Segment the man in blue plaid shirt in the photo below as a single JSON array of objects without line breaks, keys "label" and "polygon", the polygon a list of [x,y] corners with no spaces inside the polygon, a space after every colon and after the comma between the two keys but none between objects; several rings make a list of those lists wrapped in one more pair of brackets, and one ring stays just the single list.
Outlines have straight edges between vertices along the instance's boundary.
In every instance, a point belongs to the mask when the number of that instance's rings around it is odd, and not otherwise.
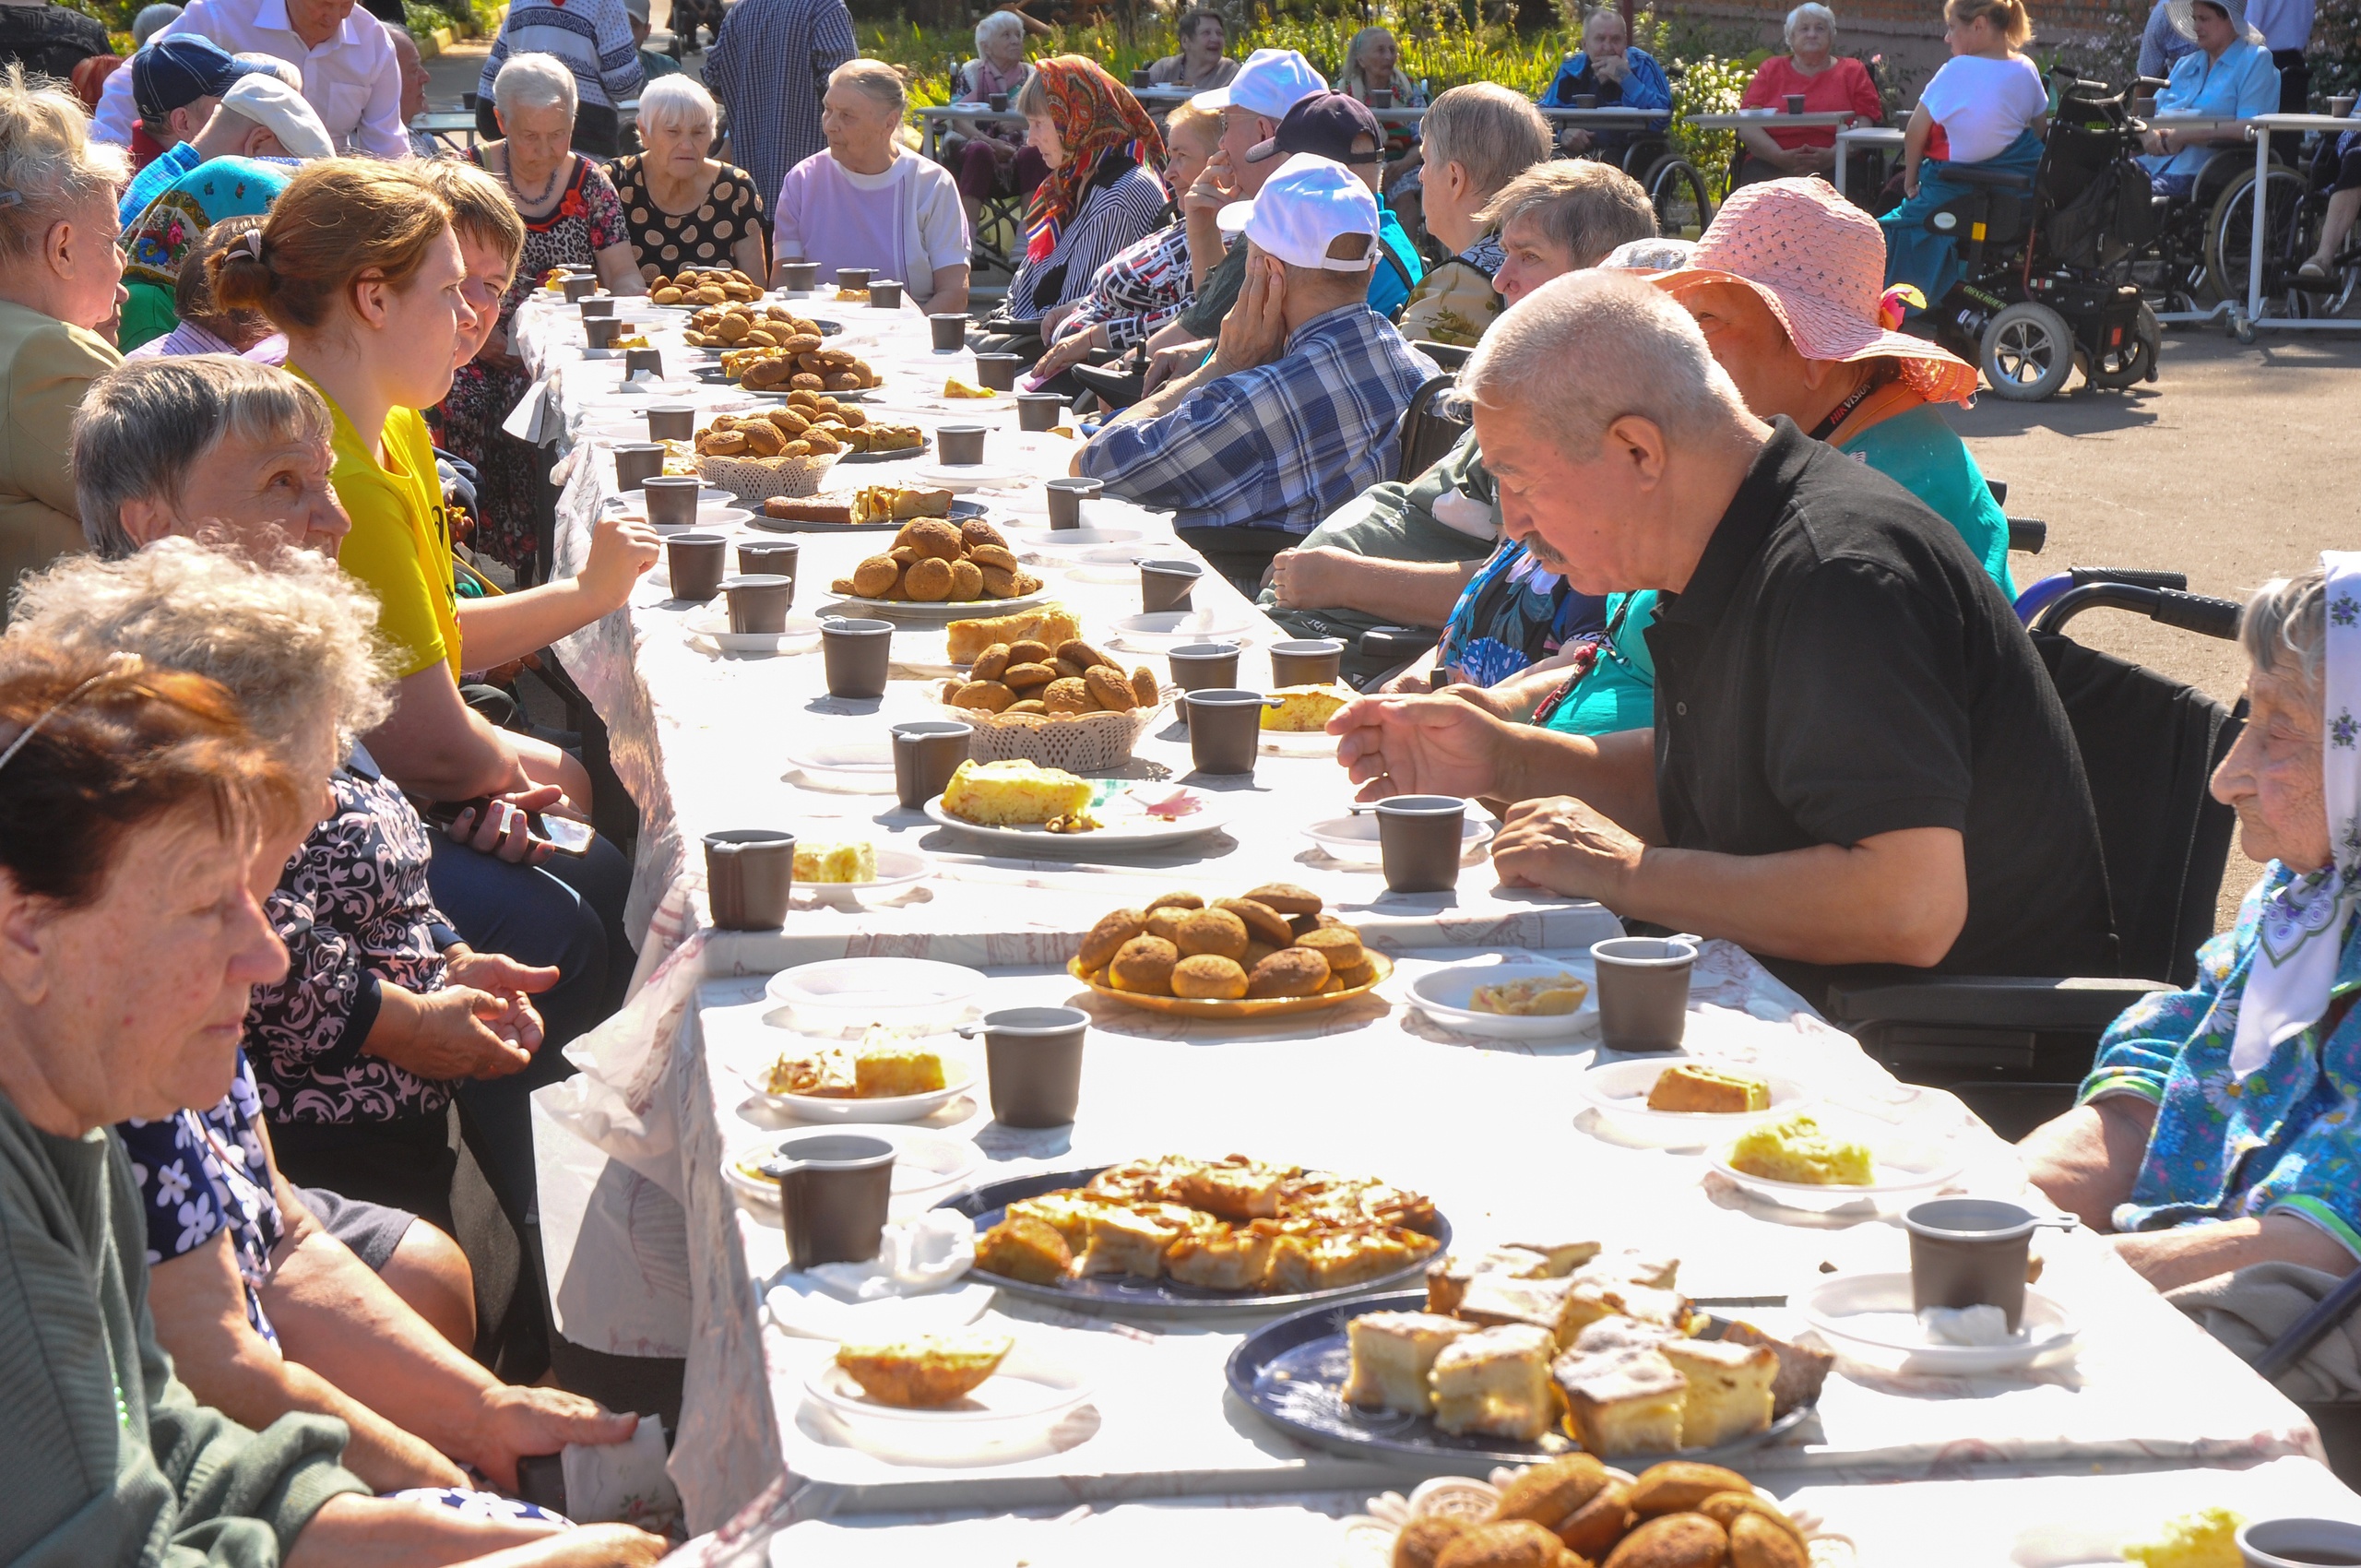
[{"label": "man in blue plaid shirt", "polygon": [[1230,577],[1255,586],[1272,556],[1295,543],[1330,511],[1394,472],[1399,419],[1418,386],[1440,372],[1366,303],[1381,221],[1374,196],[1353,171],[1324,158],[1298,153],[1269,179],[1253,200],[1223,209],[1223,227],[1242,228],[1250,243],[1246,278],[1238,303],[1224,320],[1216,350],[1199,371],[1168,384],[1110,422],[1075,457],[1074,473],[1101,481],[1107,493],[1174,512],[1179,535]]}]

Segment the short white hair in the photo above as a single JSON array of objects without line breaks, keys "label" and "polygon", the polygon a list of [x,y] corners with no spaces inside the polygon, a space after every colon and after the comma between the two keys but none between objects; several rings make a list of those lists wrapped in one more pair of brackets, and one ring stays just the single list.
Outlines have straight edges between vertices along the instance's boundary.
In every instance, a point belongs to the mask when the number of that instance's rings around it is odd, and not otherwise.
[{"label": "short white hair", "polygon": [[2254,669],[2261,674],[2285,679],[2324,702],[2325,694],[2321,674],[2325,663],[2326,616],[2326,572],[2316,567],[2294,577],[2272,579],[2253,593],[2239,620],[2239,640]]},{"label": "short white hair", "polygon": [[1837,30],[1835,18],[1830,7],[1817,0],[1804,0],[1786,14],[1783,26],[1783,41],[1791,47],[1797,28],[1800,20],[1807,18],[1816,18],[1826,25],[1833,43]]},{"label": "short white hair", "polygon": [[1020,18],[1014,11],[996,9],[986,14],[977,24],[974,30],[974,41],[979,56],[983,55],[993,42],[1014,35],[1021,39],[1026,30]]},{"label": "short white hair", "polygon": [[578,105],[578,90],[572,70],[553,53],[532,52],[513,55],[503,65],[494,81],[494,101],[503,114],[520,109],[536,109],[562,104],[571,118]]},{"label": "short white hair", "polygon": [[1584,37],[1593,25],[1603,20],[1611,21],[1629,37],[1631,30],[1619,10],[1611,6],[1600,6],[1591,10],[1584,17],[1580,32]]},{"label": "short white hair", "polygon": [[1747,415],[1745,404],[1691,315],[1667,293],[1628,273],[1584,269],[1560,276],[1533,291],[1491,324],[1459,374],[1459,394],[1489,408],[1547,410],[1548,429],[1567,456],[1584,460],[1595,455],[1610,426],[1620,417],[1645,418],[1672,439],[1699,435]]},{"label": "short white hair", "polygon": [[828,87],[833,88],[840,84],[858,89],[893,111],[897,120],[907,113],[908,103],[907,89],[902,74],[889,63],[872,58],[860,57],[848,61],[835,68],[828,79]]},{"label": "short white hair", "polygon": [[637,123],[644,128],[652,128],[669,134],[678,134],[699,114],[709,129],[718,126],[718,113],[715,98],[700,81],[682,71],[657,77],[646,86],[638,101]]},{"label": "short white hair", "polygon": [[168,0],[160,0],[156,3],[143,6],[134,18],[130,30],[136,50],[145,47],[153,37],[183,13],[184,7]]}]

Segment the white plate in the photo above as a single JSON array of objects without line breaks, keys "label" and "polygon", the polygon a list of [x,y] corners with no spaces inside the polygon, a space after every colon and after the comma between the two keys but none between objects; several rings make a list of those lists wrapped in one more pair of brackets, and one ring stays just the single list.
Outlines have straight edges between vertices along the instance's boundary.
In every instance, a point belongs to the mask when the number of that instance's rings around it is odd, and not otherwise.
[{"label": "white plate", "polygon": [[836,596],[831,601],[857,617],[942,620],[996,617],[1029,609],[1047,601],[1050,596],[1046,588],[1011,599],[962,601],[927,601],[874,600],[853,595]]},{"label": "white plate", "polygon": [[937,961],[895,956],[868,956],[831,960],[788,968],[771,976],[765,992],[771,1002],[792,1009],[799,1027],[827,1034],[876,1022],[896,1028],[943,1030],[960,1021],[987,981],[976,969]]},{"label": "white plate", "polygon": [[1095,1388],[1087,1379],[1020,1339],[992,1376],[954,1406],[936,1409],[906,1409],[872,1401],[830,1357],[807,1378],[804,1390],[813,1402],[836,1419],[853,1443],[882,1455],[945,1462],[986,1457],[1001,1451],[1042,1442],[1059,1423],[1091,1399]]},{"label": "white plate", "polygon": [[792,892],[799,897],[808,895],[818,902],[847,908],[857,907],[867,897],[911,885],[934,874],[933,862],[922,853],[880,846],[873,849],[877,876],[872,880],[851,883],[797,883]]},{"label": "white plate", "polygon": [[976,1086],[976,1073],[967,1062],[944,1051],[941,1057],[946,1084],[943,1088],[912,1095],[860,1099],[773,1093],[764,1086],[768,1069],[777,1055],[793,1048],[783,1044],[777,1051],[769,1051],[766,1058],[752,1062],[743,1075],[750,1089],[774,1110],[812,1123],[848,1124],[908,1123],[924,1120]]},{"label": "white plate", "polygon": [[1865,1350],[1889,1364],[1901,1360],[1914,1372],[1961,1374],[1997,1372],[2027,1365],[2073,1346],[2079,1329],[2058,1301],[2028,1288],[2018,1337],[2011,1343],[1991,1348],[1931,1343],[1923,1336],[1913,1310],[1911,1275],[1901,1272],[1838,1275],[1807,1289],[1797,1305],[1812,1326],[1847,1354]]},{"label": "white plate", "polygon": [[1801,1084],[1773,1073],[1757,1074],[1768,1081],[1771,1103],[1768,1111],[1722,1113],[1658,1111],[1647,1109],[1647,1096],[1662,1072],[1691,1058],[1654,1056],[1594,1064],[1576,1080],[1576,1094],[1622,1135],[1658,1147],[1697,1147],[1784,1116],[1805,1106],[1809,1098]]},{"label": "white plate", "polygon": [[[1511,956],[1493,961],[1482,961],[1453,966],[1419,977],[1408,986],[1408,1000],[1419,1010],[1452,1031],[1489,1038],[1525,1040],[1568,1039],[1596,1032],[1598,1003],[1592,964],[1587,957],[1560,961]],[[1590,987],[1580,1006],[1573,1014],[1541,1016],[1499,1015],[1470,1010],[1472,992],[1477,985],[1548,977],[1571,972]]]},{"label": "white plate", "polygon": [[1227,607],[1219,610],[1198,608],[1184,612],[1141,612],[1119,617],[1110,623],[1110,639],[1116,646],[1137,651],[1160,652],[1183,643],[1229,638],[1247,630],[1249,623],[1240,612]]},{"label": "white plate", "polygon": [[[982,1151],[971,1140],[916,1127],[884,1123],[869,1134],[895,1146],[896,1157],[890,1189],[895,1199],[911,1199],[960,1186],[985,1162]],[[775,1211],[778,1208],[777,1182],[746,1169],[771,1158],[781,1141],[810,1136],[813,1129],[799,1128],[789,1131],[768,1133],[738,1145],[726,1153],[722,1170],[728,1185],[758,1208]]]},{"label": "white plate", "polygon": [[691,522],[684,524],[658,524],[647,519],[643,513],[635,509],[622,514],[653,528],[659,535],[667,537],[680,533],[694,531],[724,531],[750,522],[754,515],[750,509],[735,506],[701,506]]},{"label": "white plate", "polygon": [[[1382,863],[1377,819],[1373,813],[1319,820],[1307,825],[1300,830],[1332,859],[1347,864],[1373,867]],[[1486,838],[1489,829],[1476,812],[1470,812],[1462,826],[1462,861]],[[1324,754],[1333,755],[1338,738],[1323,732],[1312,738],[1325,742]],[[1280,732],[1264,732],[1266,742]]]},{"label": "white plate", "polygon": [[825,732],[798,741],[784,759],[811,786],[837,792],[892,793],[896,788],[890,740],[884,737],[835,738]]},{"label": "white plate", "polygon": [[[702,486],[698,493],[698,506],[701,519],[707,509],[742,509],[741,499],[731,492],[713,486]],[[603,499],[602,505],[609,510],[629,510],[644,514],[644,497],[635,500],[629,493],[610,494]]]},{"label": "white plate", "polygon": [[[1127,790],[1091,810],[1103,826],[1097,830],[1077,834],[1051,834],[1042,826],[987,826],[969,823],[944,812],[940,795],[924,806],[926,816],[942,826],[1003,847],[1029,854],[1065,849],[1135,849],[1180,843],[1224,828],[1228,818],[1218,796],[1198,792],[1203,803],[1196,812],[1174,821],[1148,815],[1137,798]],[[1150,792],[1159,797],[1169,794],[1169,785],[1148,786]]]},{"label": "white plate", "polygon": [[[1086,527],[1066,529],[1027,527],[1006,529],[1012,539],[1029,547],[1050,548],[1113,547],[1142,540],[1142,531],[1134,529]],[[1105,559],[1130,564],[1157,552],[1153,549],[1125,550],[1118,555],[1111,552]],[[1080,557],[1086,562],[1099,563],[1103,558],[1097,551]]]},{"label": "white plate", "polygon": [[1869,1145],[1876,1181],[1865,1187],[1784,1182],[1738,1171],[1728,1163],[1730,1145],[1725,1142],[1711,1147],[1706,1158],[1709,1168],[1746,1191],[1782,1206],[1809,1212],[1827,1212],[1857,1205],[1872,1206],[1883,1212],[1932,1194],[1960,1174],[1964,1163],[1945,1146],[1904,1143],[1864,1126],[1848,1125],[1844,1117],[1824,1108],[1813,1113],[1826,1132]]},{"label": "white plate", "polygon": [[[772,1282],[763,1300],[771,1323],[791,1336],[836,1342],[848,1338],[896,1339],[916,1335],[951,1333],[971,1325],[991,1309],[996,1288],[967,1277],[944,1288],[914,1296],[884,1297],[863,1301],[849,1301],[829,1290],[809,1275],[787,1269]],[[881,1134],[902,1129],[869,1127],[864,1134]]]},{"label": "white plate", "polygon": [[961,493],[981,489],[1013,487],[1037,482],[1038,476],[1030,470],[1012,465],[989,462],[974,465],[950,465],[938,462],[922,464],[912,470],[914,481],[921,485]]},{"label": "white plate", "polygon": [[805,652],[818,647],[819,628],[816,617],[789,614],[782,633],[738,633],[730,631],[728,612],[724,611],[691,615],[684,623],[684,630],[694,638],[727,653],[772,654]]}]

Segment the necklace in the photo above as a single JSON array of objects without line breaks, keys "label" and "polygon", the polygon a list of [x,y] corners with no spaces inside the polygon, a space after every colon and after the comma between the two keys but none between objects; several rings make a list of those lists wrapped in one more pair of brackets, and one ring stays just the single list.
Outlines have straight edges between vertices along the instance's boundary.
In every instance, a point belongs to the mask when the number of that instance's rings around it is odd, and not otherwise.
[{"label": "necklace", "polygon": [[539,193],[529,196],[515,180],[513,157],[503,160],[506,166],[501,176],[504,184],[507,184],[521,208],[537,211],[552,200],[561,179],[566,172],[567,164],[564,160],[555,167]]}]

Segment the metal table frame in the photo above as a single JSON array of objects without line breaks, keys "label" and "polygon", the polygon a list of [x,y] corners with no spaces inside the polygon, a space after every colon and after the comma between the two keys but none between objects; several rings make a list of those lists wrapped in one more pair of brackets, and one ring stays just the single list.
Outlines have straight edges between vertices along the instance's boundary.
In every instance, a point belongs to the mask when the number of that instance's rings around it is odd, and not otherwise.
[{"label": "metal table frame", "polygon": [[[2235,116],[2165,113],[2147,116],[2143,124],[2153,130],[2234,131],[2243,139],[2250,136],[2249,122]],[[2224,300],[2207,311],[2153,312],[2160,325],[2181,327],[2207,325],[2228,315],[2234,318],[2239,314],[2236,301]]]},{"label": "metal table frame", "polygon": [[[2256,199],[2251,204],[2254,208],[2248,289],[2242,311],[2234,301],[2230,307],[2230,328],[2241,342],[2250,342],[2256,329],[2294,330],[2361,330],[2361,319],[2264,316],[2262,299],[2267,200]],[[2361,122],[2325,115],[2272,113],[2258,116],[2246,124],[2246,135],[2256,144],[2256,190],[2267,190],[2272,132],[2341,131],[2361,129]]]}]

